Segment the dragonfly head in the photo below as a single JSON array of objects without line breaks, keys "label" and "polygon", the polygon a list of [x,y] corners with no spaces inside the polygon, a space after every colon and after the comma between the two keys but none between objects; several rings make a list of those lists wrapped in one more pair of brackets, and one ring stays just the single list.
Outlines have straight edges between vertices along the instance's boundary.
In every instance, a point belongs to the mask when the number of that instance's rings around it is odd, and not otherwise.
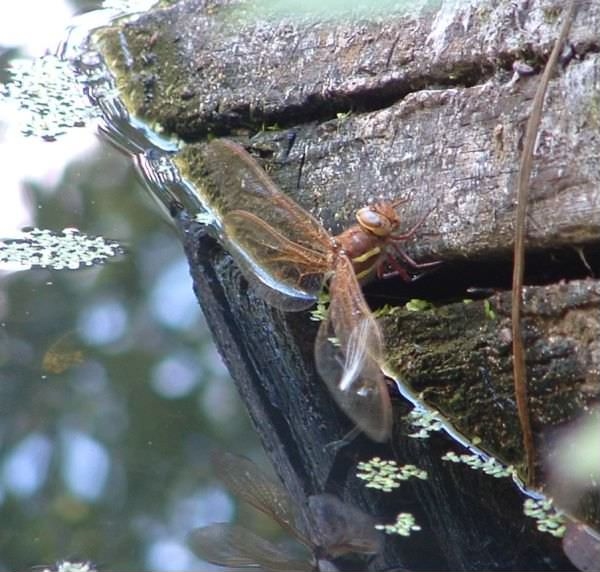
[{"label": "dragonfly head", "polygon": [[379,237],[387,237],[396,229],[399,223],[399,219],[392,203],[386,202],[380,202],[357,210],[356,218],[361,228]]}]

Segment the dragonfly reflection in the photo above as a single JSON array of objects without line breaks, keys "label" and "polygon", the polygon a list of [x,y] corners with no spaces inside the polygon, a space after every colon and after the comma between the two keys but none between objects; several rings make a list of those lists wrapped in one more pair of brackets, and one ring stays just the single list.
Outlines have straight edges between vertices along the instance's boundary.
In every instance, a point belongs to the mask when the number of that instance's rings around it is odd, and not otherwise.
[{"label": "dragonfly reflection", "polygon": [[374,440],[383,441],[389,437],[392,424],[391,402],[380,367],[383,359],[383,337],[358,284],[375,273],[382,274],[387,264],[404,279],[411,279],[405,265],[417,270],[437,263],[417,264],[396,244],[411,237],[423,220],[406,232],[398,234],[399,218],[395,208],[402,202],[383,201],[359,210],[356,215],[357,223],[335,237],[330,235],[316,219],[282,192],[243,147],[224,139],[213,141],[206,146],[199,168],[204,186],[200,193],[214,213],[218,238],[234,258],[247,279],[266,301],[284,310],[302,310],[314,304],[325,281],[329,287],[330,303],[327,319],[321,324],[315,343],[315,359],[318,372],[341,408],[361,430]]},{"label": "dragonfly reflection", "polygon": [[310,496],[304,518],[281,485],[262,471],[258,466],[248,459],[228,453],[218,453],[213,458],[215,473],[228,489],[238,498],[271,517],[284,529],[309,550],[310,555],[305,558],[297,558],[298,550],[280,547],[239,525],[219,523],[196,529],[190,535],[189,541],[193,550],[202,558],[214,564],[233,567],[258,567],[266,571],[288,571],[303,572],[315,570],[323,570],[322,566],[332,567],[326,559],[354,553],[373,554],[381,549],[381,536],[374,528],[373,520],[363,512],[344,503],[333,495],[323,494]]}]

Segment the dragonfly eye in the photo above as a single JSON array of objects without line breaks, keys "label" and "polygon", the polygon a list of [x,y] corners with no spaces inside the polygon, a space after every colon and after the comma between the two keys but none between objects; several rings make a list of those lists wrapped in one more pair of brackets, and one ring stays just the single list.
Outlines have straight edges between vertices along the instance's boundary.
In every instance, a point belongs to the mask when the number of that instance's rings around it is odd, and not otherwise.
[{"label": "dragonfly eye", "polygon": [[388,236],[392,231],[392,224],[388,217],[370,207],[365,207],[358,210],[356,218],[360,226],[364,229],[378,236]]}]

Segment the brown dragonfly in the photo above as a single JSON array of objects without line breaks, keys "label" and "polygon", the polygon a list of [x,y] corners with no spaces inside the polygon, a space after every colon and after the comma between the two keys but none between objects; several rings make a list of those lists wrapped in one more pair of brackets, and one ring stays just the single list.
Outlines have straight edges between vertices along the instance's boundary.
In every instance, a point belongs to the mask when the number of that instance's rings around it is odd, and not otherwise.
[{"label": "brown dragonfly", "polygon": [[315,570],[332,569],[328,559],[353,553],[374,554],[382,548],[381,534],[375,530],[373,518],[330,494],[322,494],[309,496],[307,509],[302,513],[279,483],[265,473],[253,462],[246,458],[228,453],[219,452],[213,455],[213,465],[217,476],[233,495],[270,517],[309,550],[305,557],[299,552],[299,547],[279,546],[259,536],[242,526],[233,524],[217,523],[191,531],[189,542],[194,552],[204,559],[214,564],[241,568],[246,567],[256,567],[268,571],[306,572]]},{"label": "brown dragonfly", "polygon": [[[380,366],[383,360],[383,336],[363,296],[359,282],[386,268],[386,260],[395,272],[408,280],[409,274],[399,262],[398,257],[415,270],[438,263],[417,264],[395,244],[412,237],[424,219],[404,233],[398,233],[399,219],[396,208],[402,201],[383,201],[360,209],[356,214],[357,223],[337,236],[330,235],[316,219],[283,193],[244,148],[230,140],[218,139],[207,144],[200,167],[204,185],[201,194],[215,214],[214,227],[221,242],[234,258],[247,279],[266,301],[284,310],[302,310],[314,304],[325,281],[328,285],[330,302],[327,318],[321,325],[315,343],[315,358],[317,370],[341,408],[359,428],[375,441],[385,441],[391,433],[392,411],[389,395]],[[394,255],[390,256],[390,245],[394,245]]]}]

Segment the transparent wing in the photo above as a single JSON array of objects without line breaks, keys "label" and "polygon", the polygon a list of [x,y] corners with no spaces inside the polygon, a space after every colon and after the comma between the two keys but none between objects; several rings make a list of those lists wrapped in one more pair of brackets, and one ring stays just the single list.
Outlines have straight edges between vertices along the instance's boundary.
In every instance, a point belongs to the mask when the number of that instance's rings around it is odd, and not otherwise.
[{"label": "transparent wing", "polygon": [[205,205],[214,215],[213,229],[224,246],[233,256],[247,279],[266,301],[285,310],[300,310],[312,305],[321,286],[322,276],[327,269],[332,239],[318,221],[282,192],[243,147],[225,139],[216,139],[205,146],[197,161],[197,177],[203,185],[199,192]]},{"label": "transparent wing", "polygon": [[327,318],[320,326],[315,345],[315,357],[317,369],[339,406],[361,430],[374,440],[384,441],[390,437],[392,422],[392,408],[386,385],[380,367],[383,354],[383,336],[365,300],[355,275],[351,261],[345,256],[338,256],[329,286],[331,301]]},{"label": "transparent wing", "polygon": [[307,545],[306,535],[297,521],[295,506],[287,493],[281,485],[265,473],[252,461],[244,457],[225,452],[218,452],[213,455],[213,465],[217,476],[223,483],[235,496],[276,520],[281,526],[301,541]]},{"label": "transparent wing", "polygon": [[242,146],[225,139],[215,139],[207,145],[203,154],[203,175],[207,183],[205,192],[208,205],[222,218],[232,211],[244,210],[264,220],[267,224],[283,234],[292,242],[310,249],[323,248],[323,253],[327,251],[330,238],[327,232],[315,218],[284,194]]},{"label": "transparent wing", "polygon": [[321,287],[323,276],[328,266],[328,256],[321,251],[294,243],[286,236],[257,216],[244,210],[236,210],[225,215],[222,222],[224,233],[223,240],[225,248],[229,251],[248,280],[269,303],[286,310],[297,310],[307,308],[313,304]]},{"label": "transparent wing", "polygon": [[188,541],[194,553],[203,559],[216,565],[240,568],[252,568],[276,572],[306,572],[313,569],[309,561],[296,560],[287,552],[263,538],[240,526],[228,524],[217,523],[209,526],[196,529],[190,533]]}]

